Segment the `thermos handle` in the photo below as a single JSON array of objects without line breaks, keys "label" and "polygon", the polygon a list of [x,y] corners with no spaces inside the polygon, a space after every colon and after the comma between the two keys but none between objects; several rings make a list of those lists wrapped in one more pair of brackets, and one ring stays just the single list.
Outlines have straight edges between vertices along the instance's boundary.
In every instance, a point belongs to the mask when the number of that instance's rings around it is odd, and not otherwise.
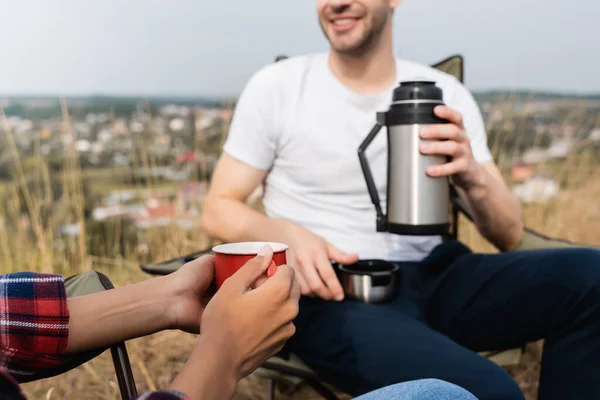
[{"label": "thermos handle", "polygon": [[385,113],[377,113],[377,121],[375,125],[361,144],[358,150],[358,156],[371,200],[375,207],[377,217],[376,228],[377,232],[382,232],[386,231],[387,221],[386,217],[383,213],[381,206],[380,201],[372,173],[365,154],[366,150],[375,138],[385,124]]}]

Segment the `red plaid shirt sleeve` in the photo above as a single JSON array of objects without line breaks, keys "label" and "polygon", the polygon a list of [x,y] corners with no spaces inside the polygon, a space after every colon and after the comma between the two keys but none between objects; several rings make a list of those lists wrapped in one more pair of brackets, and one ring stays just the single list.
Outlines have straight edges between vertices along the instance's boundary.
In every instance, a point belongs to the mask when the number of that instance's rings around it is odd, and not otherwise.
[{"label": "red plaid shirt sleeve", "polygon": [[69,313],[67,305],[66,291],[63,278],[57,275],[43,274],[37,274],[29,272],[20,272],[0,276],[0,365],[4,371],[8,373],[18,381],[37,372],[59,365],[68,341],[68,333]]}]

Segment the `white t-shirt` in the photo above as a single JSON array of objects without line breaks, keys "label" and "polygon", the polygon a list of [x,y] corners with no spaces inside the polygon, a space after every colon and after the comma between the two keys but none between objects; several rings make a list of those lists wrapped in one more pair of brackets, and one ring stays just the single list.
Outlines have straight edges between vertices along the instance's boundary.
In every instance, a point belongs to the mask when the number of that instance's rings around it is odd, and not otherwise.
[{"label": "white t-shirt", "polygon": [[[271,217],[288,219],[323,237],[342,251],[358,254],[362,259],[375,258],[395,261],[423,259],[442,239],[438,236],[404,236],[376,231],[376,213],[369,196],[357,153],[358,148],[375,123],[377,112],[388,110],[396,83],[381,95],[363,96],[346,88],[331,72],[326,52],[295,57],[265,66],[250,79],[239,98],[224,149],[231,156],[257,169],[268,170],[263,198],[266,214]],[[423,77],[433,80],[443,90],[445,103],[463,114],[464,122],[475,158],[479,163],[492,160],[487,144],[483,120],[476,102],[463,85],[452,76],[425,65],[397,59],[397,82]],[[384,127],[368,149],[367,153],[384,211],[386,202],[387,156],[387,134]]]}]

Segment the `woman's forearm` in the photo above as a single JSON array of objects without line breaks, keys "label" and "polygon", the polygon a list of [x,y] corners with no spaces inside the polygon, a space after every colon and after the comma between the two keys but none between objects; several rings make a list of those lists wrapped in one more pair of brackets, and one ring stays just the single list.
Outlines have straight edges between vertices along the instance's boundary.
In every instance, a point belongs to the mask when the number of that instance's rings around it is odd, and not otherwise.
[{"label": "woman's forearm", "polygon": [[220,343],[205,336],[200,335],[190,357],[186,363],[172,383],[170,389],[184,393],[192,400],[222,400],[232,398],[236,391],[239,369],[231,356],[231,348],[225,343]]},{"label": "woman's forearm", "polygon": [[123,287],[88,295],[68,299],[68,305],[70,314],[69,327],[69,335],[66,353],[74,353],[104,347],[126,340],[147,335],[169,328],[171,323],[168,311],[174,296],[164,278],[156,278]]}]

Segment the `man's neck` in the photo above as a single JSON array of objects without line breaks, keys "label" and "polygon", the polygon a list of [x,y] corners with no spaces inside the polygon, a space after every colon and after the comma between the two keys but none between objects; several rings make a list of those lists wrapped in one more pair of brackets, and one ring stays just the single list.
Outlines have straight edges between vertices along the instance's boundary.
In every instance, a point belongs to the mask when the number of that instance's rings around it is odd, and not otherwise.
[{"label": "man's neck", "polygon": [[329,65],[334,75],[340,80],[342,84],[358,94],[367,95],[378,94],[387,89],[396,82],[396,63],[390,46],[379,46],[366,53],[357,56],[353,55],[343,54],[331,50],[329,54]]}]

